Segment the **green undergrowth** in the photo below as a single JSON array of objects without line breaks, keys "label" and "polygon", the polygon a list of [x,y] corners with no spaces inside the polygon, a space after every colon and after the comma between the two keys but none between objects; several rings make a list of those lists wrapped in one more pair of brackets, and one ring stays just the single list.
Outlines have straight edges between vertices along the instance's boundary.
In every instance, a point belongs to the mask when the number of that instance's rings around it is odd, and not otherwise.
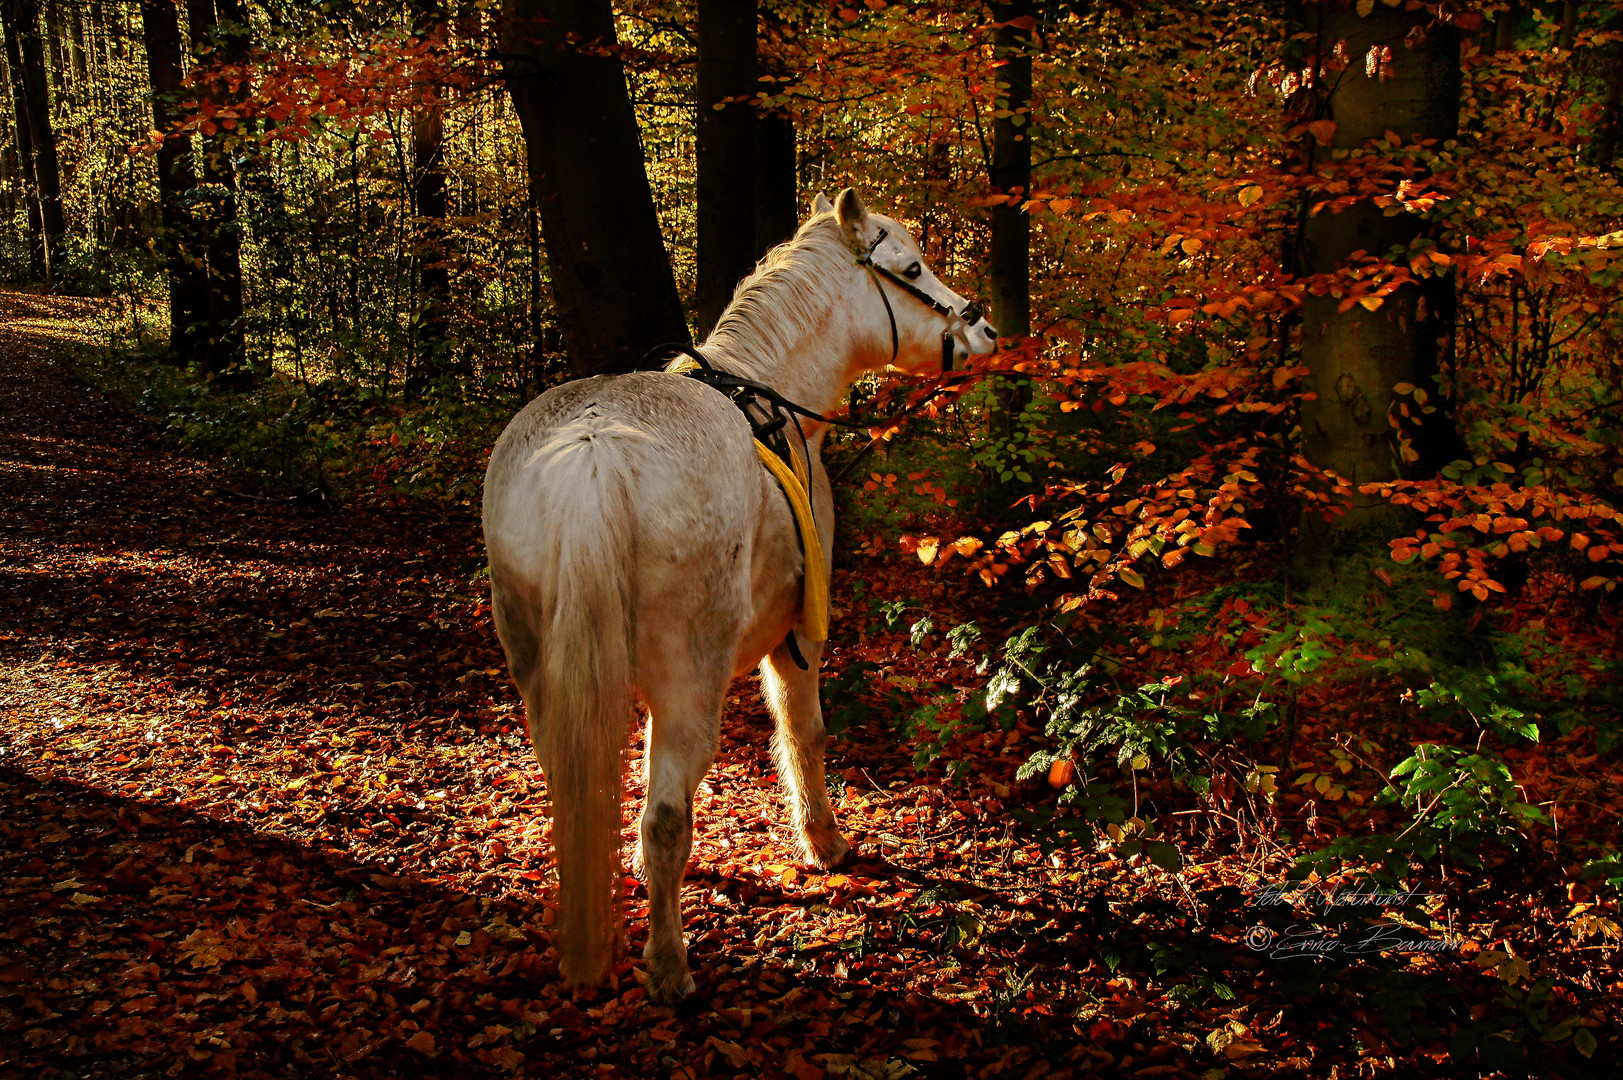
[{"label": "green undergrowth", "polygon": [[[1260,977],[1298,1008],[1368,1008],[1365,1022],[1402,1045],[1447,1047],[1453,1061],[1488,1073],[1522,1074],[1537,1065],[1553,1075],[1588,1075],[1606,1040],[1600,1013],[1579,1009],[1590,950],[1623,947],[1616,912],[1623,871],[1609,786],[1593,781],[1614,771],[1623,737],[1623,664],[1610,650],[1584,646],[1559,605],[1439,605],[1435,577],[1421,568],[1392,566],[1379,593],[1334,591],[1304,603],[1279,578],[1232,581],[1173,599],[1148,595],[1091,617],[1039,618],[1032,609],[1006,633],[934,615],[926,602],[873,595],[860,580],[851,601],[864,636],[931,652],[918,670],[957,664],[937,687],[885,659],[860,660],[824,681],[830,730],[889,721],[921,771],[938,773],[949,791],[985,785],[986,749],[1035,728],[1007,799],[1017,832],[1042,849],[1120,860],[1200,910],[1197,927],[1110,949],[1112,971],[1146,977],[1172,1000],[1204,1005],[1255,992],[1243,986]],[[1373,1049],[1366,1032],[1334,1032],[1350,1052]],[[1535,937],[1514,928],[1531,922],[1548,927]]]},{"label": "green undergrowth", "polygon": [[151,424],[169,444],[222,466],[228,482],[251,494],[333,505],[354,498],[376,498],[394,504],[424,503],[460,513],[476,510],[487,452],[520,402],[449,377],[409,404],[374,388],[333,379],[309,383],[277,371],[245,389],[138,353],[82,354],[73,365],[76,378],[107,396],[115,405]]}]

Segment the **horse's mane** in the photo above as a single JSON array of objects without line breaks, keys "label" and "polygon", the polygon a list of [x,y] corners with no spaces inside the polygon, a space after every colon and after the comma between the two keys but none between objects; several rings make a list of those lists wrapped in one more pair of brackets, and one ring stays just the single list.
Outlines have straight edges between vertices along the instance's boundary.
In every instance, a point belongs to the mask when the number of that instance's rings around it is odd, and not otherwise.
[{"label": "horse's mane", "polygon": [[825,317],[831,286],[852,261],[851,252],[831,212],[812,216],[789,242],[770,251],[740,285],[702,348],[721,362],[721,366],[748,377],[764,379],[783,365],[791,349],[815,331]]}]

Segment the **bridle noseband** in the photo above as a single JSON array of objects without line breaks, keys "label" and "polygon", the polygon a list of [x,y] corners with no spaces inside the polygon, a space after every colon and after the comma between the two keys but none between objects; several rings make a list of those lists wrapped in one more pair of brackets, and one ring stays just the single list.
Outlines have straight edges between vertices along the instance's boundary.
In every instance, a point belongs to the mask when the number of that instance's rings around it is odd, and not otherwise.
[{"label": "bridle noseband", "polygon": [[899,335],[894,312],[885,289],[878,279],[881,275],[899,288],[949,320],[942,334],[942,368],[944,372],[952,370],[956,336],[959,331],[963,332],[966,349],[971,347],[968,338],[968,328],[985,316],[978,302],[968,301],[961,312],[954,310],[898,275],[873,261],[873,252],[888,238],[888,230],[881,227],[878,235],[865,251],[856,256],[857,263],[865,268],[874,279],[884,304],[890,324],[893,348],[892,364],[899,354]]}]

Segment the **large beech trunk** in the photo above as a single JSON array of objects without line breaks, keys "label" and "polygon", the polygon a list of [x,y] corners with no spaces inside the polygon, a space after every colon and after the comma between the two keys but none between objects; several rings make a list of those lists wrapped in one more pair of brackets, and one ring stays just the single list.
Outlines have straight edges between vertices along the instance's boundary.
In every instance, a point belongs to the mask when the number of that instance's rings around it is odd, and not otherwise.
[{"label": "large beech trunk", "polygon": [[757,38],[757,6],[755,0],[698,0],[697,101],[697,317],[696,336],[703,338],[715,324],[739,281],[751,270],[756,260],[756,225],[757,115],[751,98],[758,89]]},{"label": "large beech trunk", "polygon": [[769,250],[793,237],[799,223],[796,130],[791,116],[780,111],[769,111],[761,114],[757,119],[755,170],[755,219],[754,256],[757,260]]},{"label": "large beech trunk", "polygon": [[[1301,415],[1303,453],[1313,465],[1334,471],[1355,485],[1430,474],[1455,453],[1458,442],[1435,379],[1452,350],[1454,295],[1451,277],[1399,288],[1372,311],[1358,304],[1343,312],[1341,297],[1308,293],[1302,311],[1302,361],[1308,369]],[[1431,22],[1424,11],[1412,13],[1378,4],[1370,16],[1361,18],[1352,7],[1323,3],[1301,8],[1310,29],[1317,28],[1319,55],[1328,58],[1342,42],[1352,66],[1326,78],[1335,88],[1328,100],[1328,116],[1336,125],[1330,147],[1318,147],[1318,158],[1329,161],[1333,148],[1360,148],[1392,131],[1408,143],[1419,137],[1446,140],[1457,131],[1460,85],[1459,40],[1451,26],[1430,26],[1422,43],[1410,48],[1404,41],[1414,27]],[[1381,257],[1408,246],[1426,226],[1417,216],[1401,214],[1390,216],[1366,198],[1337,213],[1326,209],[1305,218],[1300,235],[1299,267],[1307,275],[1331,274],[1357,250]],[[1327,577],[1333,553],[1356,535],[1398,525],[1398,514],[1379,496],[1355,494],[1345,513],[1328,522],[1315,510],[1303,514],[1297,563],[1310,585]],[[1397,425],[1399,383],[1425,389],[1433,412],[1402,421],[1410,452],[1405,454]],[[1371,48],[1391,50],[1383,77],[1367,75],[1365,57]]]},{"label": "large beech trunk", "polygon": [[659,230],[623,69],[612,49],[617,43],[609,0],[508,0],[503,49],[504,76],[525,136],[528,163],[535,182],[557,316],[574,374],[583,376],[632,369],[650,346],[688,339],[685,318]]}]

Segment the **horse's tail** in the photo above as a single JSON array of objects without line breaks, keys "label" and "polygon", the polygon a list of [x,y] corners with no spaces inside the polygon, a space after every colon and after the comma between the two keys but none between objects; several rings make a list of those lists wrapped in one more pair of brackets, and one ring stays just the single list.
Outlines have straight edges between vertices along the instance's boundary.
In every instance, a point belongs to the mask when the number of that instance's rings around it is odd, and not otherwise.
[{"label": "horse's tail", "polygon": [[540,598],[539,717],[531,716],[531,736],[545,772],[554,823],[552,833],[560,883],[556,933],[561,975],[569,983],[591,986],[601,983],[620,933],[623,766],[633,708],[631,671],[633,518],[624,440],[602,427],[583,433],[570,424],[534,461],[543,471],[536,513],[546,556]]}]

